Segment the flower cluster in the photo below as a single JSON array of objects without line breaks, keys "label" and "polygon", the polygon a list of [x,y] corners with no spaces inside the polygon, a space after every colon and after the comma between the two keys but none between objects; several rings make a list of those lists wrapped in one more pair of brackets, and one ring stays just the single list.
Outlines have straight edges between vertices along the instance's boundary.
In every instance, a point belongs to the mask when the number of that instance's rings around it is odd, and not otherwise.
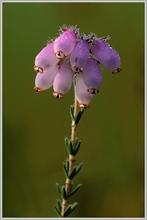
[{"label": "flower cluster", "polygon": [[100,66],[101,65],[109,70],[113,73],[117,73],[121,71],[120,64],[120,57],[118,53],[107,43],[108,37],[104,37],[98,38],[94,33],[86,34],[80,34],[79,29],[73,26],[66,27],[64,26],[59,29],[60,33],[58,37],[48,42],[47,46],[42,49],[35,59],[35,64],[34,69],[37,73],[35,81],[35,85],[34,89],[38,92],[42,92],[48,89],[52,86],[54,91],[53,94],[56,98],[62,98],[64,94],[68,92],[72,85],[73,79],[75,82],[75,96],[81,108],[87,108],[91,100],[97,92],[98,92],[102,82],[102,74]]}]

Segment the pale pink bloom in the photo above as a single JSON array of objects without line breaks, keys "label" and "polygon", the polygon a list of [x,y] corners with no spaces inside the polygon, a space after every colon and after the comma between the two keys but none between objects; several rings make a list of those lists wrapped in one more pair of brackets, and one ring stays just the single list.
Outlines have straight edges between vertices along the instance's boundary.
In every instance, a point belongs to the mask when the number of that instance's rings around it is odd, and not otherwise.
[{"label": "pale pink bloom", "polygon": [[75,94],[76,98],[79,103],[79,106],[82,108],[87,108],[91,100],[94,96],[94,94],[90,94],[87,90],[88,90],[88,88],[85,84],[82,73],[78,74],[77,73],[76,79],[76,83]]},{"label": "pale pink bloom", "polygon": [[85,67],[83,71],[83,78],[85,83],[88,88],[88,92],[92,94],[93,94],[97,93],[100,86],[101,86],[102,80],[102,75],[101,70],[99,66],[98,62],[91,58],[88,58],[88,59],[86,63]]},{"label": "pale pink bloom", "polygon": [[54,80],[53,86],[54,90],[54,96],[58,98],[62,98],[64,94],[68,92],[72,85],[74,73],[71,71],[70,64],[65,62],[65,64],[64,62],[59,70],[58,70]]},{"label": "pale pink bloom", "polygon": [[50,68],[51,68],[57,64],[60,60],[58,59],[57,58],[54,53],[53,46],[54,43],[50,43],[45,47],[44,47],[36,57],[35,59],[35,63],[34,70],[37,72],[43,73],[44,71],[49,69]]},{"label": "pale pink bloom", "polygon": [[58,68],[52,67],[51,69],[45,70],[43,74],[38,73],[36,76],[35,81],[35,85],[34,90],[35,88],[36,92],[43,92],[45,90],[49,89],[53,84],[53,82],[58,70]]},{"label": "pale pink bloom", "polygon": [[72,70],[74,71],[72,72],[78,73],[82,71],[84,67],[89,56],[89,52],[90,48],[88,43],[84,40],[79,40],[73,50],[70,56],[70,61]]},{"label": "pale pink bloom", "polygon": [[57,58],[62,59],[64,59],[64,57],[70,55],[70,54],[72,51],[75,45],[76,41],[76,33],[74,31],[70,30],[66,30],[60,35],[55,40],[54,45],[53,49],[54,47],[54,52]]},{"label": "pale pink bloom", "polygon": [[95,41],[95,45],[91,47],[91,50],[92,52],[98,60],[102,66],[108,69],[113,73],[121,72],[119,71],[121,70],[120,63],[120,57],[118,53],[103,39],[100,38]]}]

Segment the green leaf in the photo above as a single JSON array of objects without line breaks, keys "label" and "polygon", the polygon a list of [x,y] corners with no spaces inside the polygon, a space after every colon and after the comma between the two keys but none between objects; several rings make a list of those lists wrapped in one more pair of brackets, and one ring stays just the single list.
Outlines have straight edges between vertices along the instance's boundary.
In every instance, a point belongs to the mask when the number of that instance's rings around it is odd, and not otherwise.
[{"label": "green leaf", "polygon": [[71,105],[70,108],[70,114],[72,121],[75,121],[74,112],[74,105]]},{"label": "green leaf", "polygon": [[71,140],[69,141],[70,147],[70,154],[73,155],[74,155],[73,146],[72,145],[72,141]]},{"label": "green leaf", "polygon": [[59,217],[61,217],[61,215],[57,207],[56,208],[56,204],[54,207],[56,212]]},{"label": "green leaf", "polygon": [[76,171],[77,167],[75,166],[74,166],[72,171],[69,177],[70,181],[71,180],[75,177],[76,173]]},{"label": "green leaf", "polygon": [[73,188],[73,183],[71,183],[69,189],[69,194],[72,190]]},{"label": "green leaf", "polygon": [[58,198],[57,200],[57,206],[56,206],[58,209],[61,214],[61,202]]},{"label": "green leaf", "polygon": [[75,146],[79,143],[77,142],[80,142],[78,138],[76,136],[75,141],[74,147]]},{"label": "green leaf", "polygon": [[75,203],[71,205],[71,211],[74,211],[78,204],[76,201]]},{"label": "green leaf", "polygon": [[78,174],[82,167],[83,163],[80,163],[76,168],[76,174]]},{"label": "green leaf", "polygon": [[56,187],[59,193],[60,195],[61,193],[61,187],[58,182],[57,184],[56,182]]},{"label": "green leaf", "polygon": [[78,174],[82,167],[83,163],[81,163],[77,166],[74,166],[72,171],[69,177],[70,181],[71,180]]},{"label": "green leaf", "polygon": [[69,159],[67,159],[65,164],[67,173],[69,173]]},{"label": "green leaf", "polygon": [[72,212],[71,207],[71,205],[69,205],[66,210],[64,214],[64,217],[66,217]]},{"label": "green leaf", "polygon": [[64,214],[64,217],[66,217],[73,212],[76,207],[77,207],[78,203],[76,202],[73,204],[68,206]]},{"label": "green leaf", "polygon": [[70,154],[70,141],[66,136],[65,138],[65,143],[68,154]]},{"label": "green leaf", "polygon": [[76,155],[80,148],[81,142],[82,141],[80,141],[76,138],[73,150],[74,152],[74,157]]},{"label": "green leaf", "polygon": [[65,186],[62,186],[62,192],[61,190],[62,199],[67,200],[66,189],[65,191]]},{"label": "green leaf", "polygon": [[67,179],[68,177],[69,179],[68,170],[66,168],[66,164],[64,163],[63,162],[63,167],[64,173]]},{"label": "green leaf", "polygon": [[69,198],[71,196],[78,191],[78,190],[82,185],[83,184],[78,184],[77,187],[76,187],[71,191],[70,192],[68,196]]},{"label": "green leaf", "polygon": [[82,108],[80,109],[79,110],[79,111],[75,120],[75,121],[76,126],[79,122],[84,112],[84,109]]},{"label": "green leaf", "polygon": [[66,137],[65,138],[65,143],[68,154],[74,155],[72,154],[74,153],[73,150],[72,141],[70,140]]}]

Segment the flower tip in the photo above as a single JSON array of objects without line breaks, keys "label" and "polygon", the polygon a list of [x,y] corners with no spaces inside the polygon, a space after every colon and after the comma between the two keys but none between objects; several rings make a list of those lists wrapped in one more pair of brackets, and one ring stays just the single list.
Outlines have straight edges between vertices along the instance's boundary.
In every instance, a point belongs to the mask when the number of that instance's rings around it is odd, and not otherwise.
[{"label": "flower tip", "polygon": [[43,68],[42,68],[38,66],[34,66],[34,71],[38,73],[43,74],[44,72]]},{"label": "flower tip", "polygon": [[91,88],[86,90],[91,94],[94,94],[99,93],[99,90],[98,90],[94,88]]},{"label": "flower tip", "polygon": [[62,99],[63,98],[63,94],[62,93],[54,92],[53,91],[53,96],[56,98]]},{"label": "flower tip", "polygon": [[83,71],[83,68],[81,68],[81,69],[74,65],[74,66],[71,67],[71,70],[76,74],[77,74]]},{"label": "flower tip", "polygon": [[79,107],[85,109],[87,109],[89,106],[86,104],[79,103]]},{"label": "flower tip", "polygon": [[116,74],[120,72],[121,70],[122,72],[122,68],[118,68],[112,72],[112,74]]},{"label": "flower tip", "polygon": [[39,92],[40,93],[44,92],[44,90],[38,87],[34,87],[34,90],[38,93]]},{"label": "flower tip", "polygon": [[61,60],[65,58],[65,54],[61,51],[57,51],[55,54],[56,57]]}]

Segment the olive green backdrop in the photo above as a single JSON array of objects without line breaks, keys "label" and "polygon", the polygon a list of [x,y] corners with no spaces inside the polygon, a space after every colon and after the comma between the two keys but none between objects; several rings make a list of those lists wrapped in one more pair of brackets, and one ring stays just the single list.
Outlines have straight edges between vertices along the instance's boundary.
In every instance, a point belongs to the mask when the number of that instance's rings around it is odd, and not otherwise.
[{"label": "olive green backdrop", "polygon": [[49,3],[3,3],[3,129],[3,217],[57,217],[53,207],[59,196],[55,187],[56,182],[64,184],[65,179],[62,168],[63,161],[68,157],[64,144],[64,136],[70,136],[70,124],[69,107],[73,102],[73,87],[61,101],[52,97],[52,88],[42,94],[37,94],[33,89],[36,74],[33,69],[35,56],[45,46],[47,39],[57,36],[59,27],[64,24],[77,25],[82,32],[95,32],[99,38],[110,34],[111,38],[109,42],[120,54],[123,71],[116,75],[105,69],[103,71],[103,83],[99,92],[91,102],[89,108],[85,112],[78,129],[78,136],[83,142],[76,163],[83,162],[84,166],[79,174],[75,179],[75,184],[82,183],[82,187],[73,197],[71,201],[78,201],[79,205],[71,216],[76,217],[144,217],[144,211],[144,3]]}]

